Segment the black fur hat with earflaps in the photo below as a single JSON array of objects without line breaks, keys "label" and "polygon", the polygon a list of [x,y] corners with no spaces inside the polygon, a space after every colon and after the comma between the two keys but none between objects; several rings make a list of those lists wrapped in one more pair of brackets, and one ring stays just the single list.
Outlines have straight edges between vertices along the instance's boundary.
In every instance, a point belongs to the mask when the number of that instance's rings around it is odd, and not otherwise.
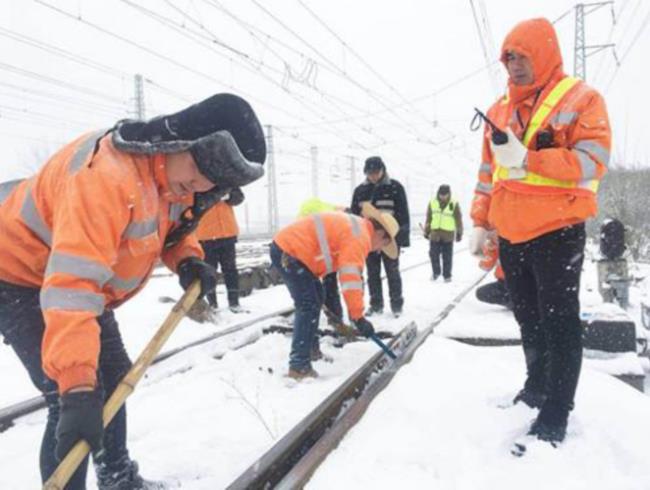
[{"label": "black fur hat with earflaps", "polygon": [[260,178],[264,173],[263,166],[266,156],[266,146],[264,134],[260,123],[250,104],[240,97],[232,94],[222,93],[213,96],[174,114],[157,117],[148,121],[125,120],[118,122],[112,133],[113,144],[118,150],[130,153],[146,154],[173,153],[188,151],[192,154],[200,172],[212,182],[222,188],[242,187]]}]

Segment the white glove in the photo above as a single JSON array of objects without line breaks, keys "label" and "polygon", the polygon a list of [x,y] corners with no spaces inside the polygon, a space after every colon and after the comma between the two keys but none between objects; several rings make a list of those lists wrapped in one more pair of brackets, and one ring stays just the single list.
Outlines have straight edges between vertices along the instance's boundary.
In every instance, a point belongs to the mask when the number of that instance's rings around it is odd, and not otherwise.
[{"label": "white glove", "polygon": [[507,143],[499,145],[490,142],[492,152],[498,165],[512,169],[523,169],[525,165],[528,150],[515,135],[509,127],[505,131],[508,137]]},{"label": "white glove", "polygon": [[476,226],[472,230],[469,241],[469,248],[470,254],[476,257],[483,258],[483,248],[488,239],[489,231],[485,228]]}]

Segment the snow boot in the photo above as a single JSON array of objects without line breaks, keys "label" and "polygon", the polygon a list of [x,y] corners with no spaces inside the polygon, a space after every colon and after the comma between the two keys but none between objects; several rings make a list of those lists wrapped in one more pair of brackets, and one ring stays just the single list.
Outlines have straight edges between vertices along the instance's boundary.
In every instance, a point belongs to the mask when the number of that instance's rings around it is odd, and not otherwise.
[{"label": "snow boot", "polygon": [[542,406],[546,398],[545,394],[532,391],[525,388],[517,393],[513,400],[513,405],[515,405],[519,402],[522,402],[530,408],[535,409],[540,409]]},{"label": "snow boot", "polygon": [[531,426],[528,435],[536,436],[539,440],[547,442],[556,448],[563,442],[566,436],[566,432],[567,424],[552,425],[536,419]]},{"label": "snow boot", "polygon": [[130,460],[124,469],[114,471],[105,466],[100,465],[97,470],[97,482],[98,490],[164,490],[168,488],[164,482],[145,480],[139,473],[139,468],[137,462]]},{"label": "snow boot", "polygon": [[288,377],[293,379],[297,381],[300,381],[307,378],[318,378],[319,374],[311,367],[304,370],[301,370],[290,368],[288,372]]},{"label": "snow boot", "polygon": [[537,438],[543,441],[549,442],[554,447],[556,447],[565,440],[569,413],[569,409],[561,407],[554,403],[544,402],[536,419],[532,424],[528,434],[537,436]]}]

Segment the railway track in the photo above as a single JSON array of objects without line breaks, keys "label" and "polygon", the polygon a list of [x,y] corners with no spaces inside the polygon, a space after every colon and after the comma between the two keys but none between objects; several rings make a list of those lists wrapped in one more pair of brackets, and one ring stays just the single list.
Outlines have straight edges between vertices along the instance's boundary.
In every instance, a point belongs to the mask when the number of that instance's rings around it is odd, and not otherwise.
[{"label": "railway track", "polygon": [[425,329],[417,331],[414,324],[406,325],[389,344],[398,354],[397,360],[391,361],[381,352],[376,354],[346,380],[326,399],[304,418],[290,431],[228,486],[228,490],[260,489],[294,489],[303,487],[329,453],[333,451],[344,436],[360,419],[373,399],[389,384],[400,368],[409,363],[417,350],[434,330],[476,285],[482,281],[486,274],[482,274],[479,278],[466,288],[444,307]]},{"label": "railway track", "polygon": [[[183,345],[163,352],[158,355],[152,364],[157,364],[185,351],[194,347],[208,343],[246,329],[271,318],[282,316],[288,317],[294,312],[294,307],[287,307],[240,322],[230,326],[223,330],[216,332]],[[15,421],[19,418],[28,415],[46,407],[43,395],[39,395],[22,401],[0,409],[0,434],[13,426]],[[420,262],[401,268],[402,273],[429,263],[427,260],[426,262]]]}]

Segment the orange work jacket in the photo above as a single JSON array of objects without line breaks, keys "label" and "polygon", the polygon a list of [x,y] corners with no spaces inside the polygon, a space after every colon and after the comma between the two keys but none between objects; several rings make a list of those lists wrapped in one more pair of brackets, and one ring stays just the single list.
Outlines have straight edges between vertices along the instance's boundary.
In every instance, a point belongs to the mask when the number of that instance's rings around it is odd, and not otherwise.
[{"label": "orange work jacket", "polygon": [[362,317],[364,307],[362,274],[366,259],[371,249],[372,223],[367,219],[341,212],[325,212],[316,214],[300,219],[278,232],[274,238],[275,243],[287,254],[302,262],[318,278],[337,271],[341,286],[341,290],[348,309],[350,319],[356,320]]}]

